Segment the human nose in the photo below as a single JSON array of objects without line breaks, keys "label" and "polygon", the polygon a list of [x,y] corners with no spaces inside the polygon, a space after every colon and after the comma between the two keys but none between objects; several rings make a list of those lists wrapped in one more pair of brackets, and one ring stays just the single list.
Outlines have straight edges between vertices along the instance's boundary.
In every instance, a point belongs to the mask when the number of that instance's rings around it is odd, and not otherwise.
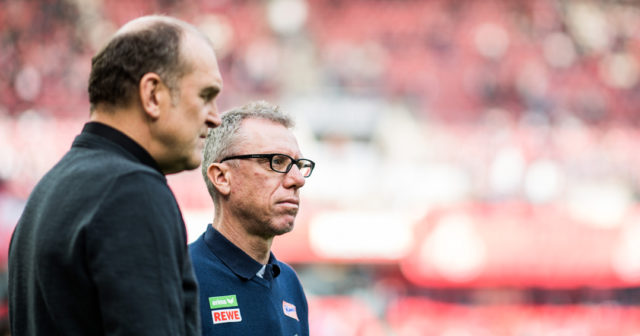
[{"label": "human nose", "polygon": [[220,126],[222,121],[221,122],[221,117],[216,103],[214,102],[213,102],[207,105],[207,113],[205,122],[208,128],[214,128]]},{"label": "human nose", "polygon": [[293,188],[297,189],[302,187],[307,182],[297,165],[293,164],[289,171],[285,175],[284,187],[289,188]]}]

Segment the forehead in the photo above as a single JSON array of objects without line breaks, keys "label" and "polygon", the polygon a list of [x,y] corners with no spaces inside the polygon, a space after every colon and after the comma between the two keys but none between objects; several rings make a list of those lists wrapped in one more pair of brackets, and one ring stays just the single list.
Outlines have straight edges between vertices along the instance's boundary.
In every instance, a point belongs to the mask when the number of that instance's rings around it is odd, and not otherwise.
[{"label": "forehead", "polygon": [[204,83],[208,83],[215,86],[220,87],[222,86],[222,79],[214,50],[210,44],[200,36],[192,32],[186,31],[183,42],[181,46],[181,51],[187,61],[193,68],[191,73],[185,77],[192,77],[189,79],[198,79]]},{"label": "forehead", "polygon": [[296,139],[292,131],[279,123],[264,119],[250,118],[242,121],[240,126],[239,133],[240,140],[237,145],[242,151],[251,151],[252,154],[271,153],[282,153],[296,156],[300,155],[300,150]]}]

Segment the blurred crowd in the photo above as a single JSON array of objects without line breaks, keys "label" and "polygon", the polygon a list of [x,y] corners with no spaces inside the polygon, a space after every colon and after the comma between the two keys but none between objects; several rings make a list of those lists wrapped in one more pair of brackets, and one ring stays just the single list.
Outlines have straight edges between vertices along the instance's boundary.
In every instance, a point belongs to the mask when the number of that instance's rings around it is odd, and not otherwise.
[{"label": "blurred crowd", "polygon": [[[640,8],[625,1],[408,1],[359,0],[187,1],[129,1],[125,3],[105,0],[29,1],[7,1],[0,4],[0,68],[0,114],[5,132],[21,133],[13,125],[22,120],[31,123],[54,120],[83,120],[88,114],[86,84],[92,54],[115,28],[136,14],[165,12],[194,22],[215,40],[226,85],[220,108],[236,106],[252,97],[276,101],[298,116],[300,131],[318,156],[344,155],[344,160],[322,160],[340,165],[345,179],[353,177],[348,170],[362,170],[360,164],[377,164],[386,174],[412,166],[419,174],[445,165],[450,183],[445,190],[424,186],[434,198],[460,197],[483,200],[517,198],[532,202],[546,202],[572,196],[571,186],[606,181],[608,192],[623,192],[622,198],[636,194],[638,154],[632,148],[637,136],[638,114],[634,108],[640,103]],[[0,175],[4,180],[15,180],[16,170],[6,166]],[[14,135],[3,148],[23,146]],[[318,197],[333,191],[317,190]]]},{"label": "blurred crowd", "polygon": [[[640,188],[640,152],[634,147],[640,140],[640,7],[634,1],[555,0],[519,1],[423,0],[154,0],[17,0],[0,2],[0,130],[0,243],[8,245],[8,236],[34,183],[62,155],[88,115],[87,82],[91,58],[105,39],[126,21],[141,14],[166,13],[195,23],[214,40],[225,84],[219,108],[226,109],[252,99],[269,99],[295,115],[302,150],[319,164],[302,195],[314,209],[402,212],[419,219],[435,206],[474,203],[516,202],[561,207],[573,218],[601,230],[640,225],[628,215],[635,210]],[[187,216],[208,206],[208,197],[198,175],[176,176],[174,188]],[[398,327],[399,315],[393,310],[398,335],[421,335],[410,327]],[[538,334],[523,327],[512,335]],[[545,320],[545,310],[526,320]],[[638,312],[612,314],[612,321]],[[317,300],[318,307],[341,305]],[[375,335],[374,331],[359,331],[351,334]],[[587,321],[590,312],[575,317]],[[469,316],[480,318],[484,312]]]}]

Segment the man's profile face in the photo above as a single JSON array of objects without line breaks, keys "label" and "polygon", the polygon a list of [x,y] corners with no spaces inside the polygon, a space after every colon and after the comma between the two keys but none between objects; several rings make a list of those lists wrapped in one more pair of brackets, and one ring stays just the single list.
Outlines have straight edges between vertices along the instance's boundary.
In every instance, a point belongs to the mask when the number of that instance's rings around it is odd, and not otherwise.
[{"label": "man's profile face", "polygon": [[167,153],[166,157],[170,163],[164,171],[168,173],[198,168],[201,163],[204,143],[209,127],[216,127],[220,125],[221,121],[216,102],[217,97],[222,88],[222,79],[214,52],[205,41],[196,36],[188,35],[183,42],[182,51],[193,70],[178,80],[177,91],[171,94],[171,102],[165,106],[165,128],[162,139]]}]

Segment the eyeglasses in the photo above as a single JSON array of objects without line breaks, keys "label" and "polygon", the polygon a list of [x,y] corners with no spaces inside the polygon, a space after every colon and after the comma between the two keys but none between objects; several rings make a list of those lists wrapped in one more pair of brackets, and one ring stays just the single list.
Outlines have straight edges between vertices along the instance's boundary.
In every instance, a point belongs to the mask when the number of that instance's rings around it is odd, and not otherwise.
[{"label": "eyeglasses", "polygon": [[253,154],[241,155],[226,157],[218,162],[221,163],[228,160],[239,159],[243,159],[260,158],[269,159],[271,169],[276,172],[281,173],[288,173],[294,164],[298,167],[302,175],[306,178],[310,176],[315,166],[314,162],[308,159],[295,159],[285,154]]}]

